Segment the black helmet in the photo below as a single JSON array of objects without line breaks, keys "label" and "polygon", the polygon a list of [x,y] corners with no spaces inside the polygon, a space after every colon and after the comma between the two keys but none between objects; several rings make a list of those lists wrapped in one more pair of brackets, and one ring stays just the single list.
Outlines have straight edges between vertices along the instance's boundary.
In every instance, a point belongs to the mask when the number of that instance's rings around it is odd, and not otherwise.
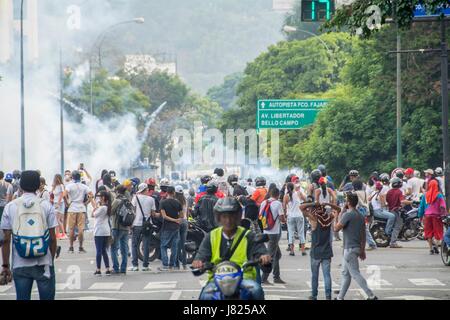
[{"label": "black helmet", "polygon": [[73,171],[72,172],[72,179],[75,181],[80,181],[81,179],[81,173],[79,171],[75,170]]},{"label": "black helmet", "polygon": [[349,175],[350,176],[356,177],[359,176],[359,172],[356,170],[350,170]]},{"label": "black helmet", "polygon": [[214,207],[214,213],[218,215],[223,213],[232,214],[241,213],[242,208],[238,201],[233,197],[226,197],[218,200]]},{"label": "black helmet", "polygon": [[202,179],[200,179],[202,184],[207,184],[211,179],[212,181],[212,177],[208,175],[205,175],[200,178]]},{"label": "black helmet", "polygon": [[253,182],[252,178],[248,178],[247,181],[247,182],[252,183]]},{"label": "black helmet", "polygon": [[380,181],[384,183],[387,182],[391,181],[390,180],[389,174],[385,173],[382,173],[380,176]]},{"label": "black helmet", "polygon": [[239,177],[235,174],[231,174],[228,178],[227,180],[230,185],[232,185],[237,184],[237,183],[239,179]]},{"label": "black helmet", "polygon": [[266,179],[263,177],[257,177],[255,180],[255,185],[258,186],[265,186],[266,184]]},{"label": "black helmet", "polygon": [[370,178],[375,179],[377,182],[380,178],[379,173],[376,171],[375,171],[371,173]]},{"label": "black helmet", "polygon": [[211,181],[209,181],[206,188],[207,193],[211,193],[215,194],[217,192],[218,188],[217,184],[215,182]]},{"label": "black helmet", "polygon": [[400,178],[401,179],[405,178],[404,177],[404,175],[403,171],[400,170],[395,173],[396,177]]},{"label": "black helmet", "polygon": [[325,176],[326,174],[326,169],[325,165],[321,164],[320,164],[317,169],[321,172],[322,176]]},{"label": "black helmet", "polygon": [[311,180],[312,182],[316,182],[317,183],[322,176],[322,174],[320,170],[316,169],[311,172]]},{"label": "black helmet", "polygon": [[220,177],[224,176],[224,170],[221,168],[215,168],[214,173],[215,174]]}]

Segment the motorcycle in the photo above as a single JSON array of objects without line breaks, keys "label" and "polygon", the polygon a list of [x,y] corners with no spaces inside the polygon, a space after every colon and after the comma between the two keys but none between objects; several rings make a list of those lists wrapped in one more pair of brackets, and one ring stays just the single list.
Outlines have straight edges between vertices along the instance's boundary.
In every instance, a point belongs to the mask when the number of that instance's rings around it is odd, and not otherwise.
[{"label": "motorcycle", "polygon": [[[184,247],[186,251],[186,260],[187,264],[191,264],[198,250],[203,239],[207,234],[205,230],[203,230],[195,220],[188,220],[188,228],[186,240]],[[160,232],[152,232],[150,240],[149,261],[151,262],[157,259],[161,259],[160,240]],[[143,261],[143,246],[142,235],[138,243],[138,256],[139,260]]]},{"label": "motorcycle", "polygon": [[[242,267],[230,261],[225,260],[215,265],[209,262],[205,263],[203,269],[196,269],[192,268],[193,275],[198,277],[209,271],[213,271],[213,280],[217,288],[213,293],[213,300],[250,300],[251,298],[250,292],[245,287],[241,289],[241,284],[244,277],[244,273],[248,268],[255,267],[260,264],[259,260],[254,260],[246,262]],[[260,243],[267,242],[269,239],[266,234],[259,234],[256,243]]]},{"label": "motorcycle", "polygon": [[[402,241],[409,241],[420,237],[423,233],[423,227],[420,220],[418,216],[418,210],[419,202],[413,202],[412,206],[408,209],[406,208],[402,208],[398,211],[402,220],[403,220],[403,225],[398,235],[398,239]],[[390,237],[385,233],[385,229],[387,220],[374,217],[369,229],[372,236],[378,247],[388,247],[390,242]]]},{"label": "motorcycle", "polygon": [[[449,249],[447,245],[443,239],[441,242],[441,257],[444,264],[444,265],[449,266],[450,266],[450,257],[448,249]],[[450,216],[446,216],[442,218],[444,226],[444,234],[450,227]]]}]

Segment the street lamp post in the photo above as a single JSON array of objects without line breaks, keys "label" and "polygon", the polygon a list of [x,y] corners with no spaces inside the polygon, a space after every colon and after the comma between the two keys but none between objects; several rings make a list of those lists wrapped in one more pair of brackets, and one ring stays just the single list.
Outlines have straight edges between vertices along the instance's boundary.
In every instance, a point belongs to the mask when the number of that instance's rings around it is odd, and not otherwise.
[{"label": "street lamp post", "polygon": [[287,33],[291,33],[299,31],[313,36],[315,37],[322,43],[329,53],[331,53],[332,52],[324,41],[318,35],[306,30],[300,29],[296,27],[286,25],[286,26],[283,27],[283,31]]},{"label": "street lamp post", "polygon": [[62,62],[62,50],[60,47],[60,100],[60,149],[61,171],[61,175],[64,176],[65,165],[64,162],[64,139],[63,108],[64,104],[63,99],[63,92],[64,78]]},{"label": "street lamp post", "polygon": [[21,90],[20,94],[21,100],[21,170],[24,171],[26,166],[25,157],[25,124],[24,109],[25,105],[24,100],[24,56],[23,21],[23,10],[24,0],[21,0],[20,23],[20,59],[21,79],[20,77],[21,85]]},{"label": "street lamp post", "polygon": [[90,88],[90,113],[93,114],[93,81],[92,60],[93,54],[98,42],[98,53],[99,65],[101,68],[101,47],[106,37],[106,34],[114,28],[121,25],[131,23],[142,24],[146,21],[143,17],[139,17],[131,20],[128,20],[114,24],[109,27],[99,34],[95,41],[92,49],[89,54],[89,66]]}]

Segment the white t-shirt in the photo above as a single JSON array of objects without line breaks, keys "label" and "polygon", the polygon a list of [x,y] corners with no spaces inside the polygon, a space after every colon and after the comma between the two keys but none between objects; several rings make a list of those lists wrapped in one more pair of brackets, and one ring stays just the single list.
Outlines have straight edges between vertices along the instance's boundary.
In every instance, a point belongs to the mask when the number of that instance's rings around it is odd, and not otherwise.
[{"label": "white t-shirt", "polygon": [[299,192],[294,191],[292,194],[292,201],[289,199],[286,206],[287,212],[287,216],[292,218],[297,217],[303,217],[303,213],[300,210],[301,201],[299,196],[298,193]]},{"label": "white t-shirt", "polygon": [[[374,210],[378,210],[382,209],[380,198],[380,195],[383,190],[383,188],[380,192],[376,191],[377,190],[373,191],[372,192],[370,196],[374,195],[371,201],[372,206]],[[384,186],[383,187],[384,189]]]},{"label": "white t-shirt", "polygon": [[78,182],[79,183],[72,182],[67,185],[66,188],[67,194],[68,192],[70,206],[69,207],[68,212],[75,213],[82,212],[86,212],[86,207],[84,203],[84,199],[87,194],[91,191],[89,187],[83,184]]},{"label": "white t-shirt", "polygon": [[[280,216],[284,215],[282,203],[281,202],[277,200],[269,199],[271,201],[272,201],[270,206],[273,217],[275,219],[275,223],[274,227],[270,230],[264,230],[264,233],[269,234],[279,234],[281,233],[281,229]],[[260,209],[260,213],[263,210],[267,202],[267,200],[264,200],[261,204]]]},{"label": "white t-shirt", "polygon": [[49,201],[50,201],[50,194],[45,188],[42,192],[38,190],[36,193],[39,198],[42,199]]},{"label": "white t-shirt", "polygon": [[[26,259],[20,257],[16,250],[14,245],[12,245],[12,260],[11,264],[13,269],[23,267],[29,267],[38,265],[40,266],[44,265],[52,266],[52,259],[50,249],[49,249],[47,254],[43,257]],[[16,201],[12,201],[6,205],[1,221],[1,226],[0,226],[2,230],[12,230],[12,228],[15,216],[18,212],[18,209]],[[58,226],[58,222],[53,207],[48,201],[44,200],[41,203],[41,207],[46,218],[49,230]],[[41,201],[41,199],[37,199],[37,195],[30,193],[24,193],[21,198],[28,207],[35,200]]]},{"label": "white t-shirt", "polygon": [[419,200],[419,195],[424,182],[422,179],[415,177],[408,179],[408,184],[411,189],[413,198],[415,200]]},{"label": "white t-shirt", "polygon": [[440,176],[441,177],[436,177],[437,181],[438,179],[439,186],[443,194],[445,195],[445,182],[444,177]]},{"label": "white t-shirt", "polygon": [[94,212],[94,236],[110,236],[111,234],[111,228],[109,222],[109,218],[107,214],[107,206],[99,206]]},{"label": "white t-shirt", "polygon": [[[57,204],[59,200],[60,197],[64,191],[64,185],[58,185],[54,188],[53,192],[54,198],[54,204]],[[64,203],[64,199],[62,197],[61,199],[61,203]]]},{"label": "white t-shirt", "polygon": [[135,207],[135,212],[136,216],[133,223],[133,226],[142,226],[143,224],[143,216],[137,200],[137,196],[139,199],[139,201],[142,207],[143,212],[147,220],[150,216],[150,214],[152,210],[156,211],[155,201],[154,198],[146,195],[141,194],[133,197],[132,201],[132,205]]}]

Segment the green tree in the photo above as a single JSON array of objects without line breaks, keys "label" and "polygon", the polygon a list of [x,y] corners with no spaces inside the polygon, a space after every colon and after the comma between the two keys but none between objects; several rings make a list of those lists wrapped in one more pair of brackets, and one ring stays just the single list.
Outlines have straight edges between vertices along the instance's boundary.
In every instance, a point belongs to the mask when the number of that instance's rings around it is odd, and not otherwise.
[{"label": "green tree", "polygon": [[219,86],[212,87],[208,90],[207,95],[211,100],[218,102],[221,107],[225,110],[229,110],[236,105],[237,97],[237,88],[239,83],[242,79],[243,75],[240,71],[239,73],[234,73],[225,77],[224,82]]}]

